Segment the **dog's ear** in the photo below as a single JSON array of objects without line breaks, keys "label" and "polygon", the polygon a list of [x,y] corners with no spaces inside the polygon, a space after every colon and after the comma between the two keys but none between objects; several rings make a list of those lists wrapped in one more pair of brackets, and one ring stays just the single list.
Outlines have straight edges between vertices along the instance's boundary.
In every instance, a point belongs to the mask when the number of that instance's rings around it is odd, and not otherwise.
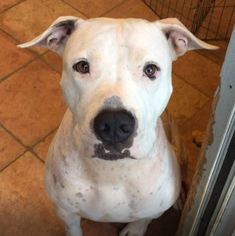
[{"label": "dog's ear", "polygon": [[211,50],[218,49],[218,47],[204,42],[193,35],[178,19],[174,18],[165,18],[167,19],[160,20],[156,22],[160,27],[160,28],[166,36],[167,39],[170,45],[173,50],[173,59],[175,59],[179,56],[183,55],[186,52],[190,50],[199,49],[207,49]]},{"label": "dog's ear", "polygon": [[40,35],[31,41],[18,45],[19,46],[17,47],[24,48],[35,46],[39,46],[47,48],[59,54],[60,55],[62,55],[66,43],[69,37],[72,33],[83,20],[80,18],[75,17],[71,16],[63,16],[61,17],[60,17],[56,20],[49,26],[47,30],[46,30]]}]

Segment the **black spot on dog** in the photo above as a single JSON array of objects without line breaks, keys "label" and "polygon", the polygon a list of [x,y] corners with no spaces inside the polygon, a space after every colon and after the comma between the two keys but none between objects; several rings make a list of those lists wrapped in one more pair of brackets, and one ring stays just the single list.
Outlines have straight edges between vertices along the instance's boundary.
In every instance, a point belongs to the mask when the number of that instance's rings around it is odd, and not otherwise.
[{"label": "black spot on dog", "polygon": [[65,188],[64,184],[61,182],[59,182],[61,188]]},{"label": "black spot on dog", "polygon": [[54,173],[53,176],[53,180],[55,185],[56,185],[57,181],[56,175]]},{"label": "black spot on dog", "polygon": [[135,210],[136,208],[136,204],[134,200],[131,200],[128,205],[131,209]]},{"label": "black spot on dog", "polygon": [[118,189],[119,191],[119,187],[115,186],[114,185],[113,190],[117,191]]},{"label": "black spot on dog", "polygon": [[80,192],[76,193],[76,196],[80,198],[84,197],[82,196],[84,195]]}]

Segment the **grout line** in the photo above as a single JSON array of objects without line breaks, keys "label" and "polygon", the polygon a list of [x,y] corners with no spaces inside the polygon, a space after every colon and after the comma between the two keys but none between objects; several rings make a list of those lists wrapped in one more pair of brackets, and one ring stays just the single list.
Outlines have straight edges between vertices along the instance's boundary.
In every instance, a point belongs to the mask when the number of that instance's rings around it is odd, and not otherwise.
[{"label": "grout line", "polygon": [[16,159],[11,162],[5,167],[1,170],[0,169],[0,173],[5,169],[15,162],[17,160],[23,155],[27,152],[31,152],[32,153],[41,161],[42,161],[40,157],[39,159],[39,157],[34,151],[32,147],[26,145],[16,136],[4,126],[0,123],[0,127],[2,127],[11,137],[25,148],[24,152],[17,157]]},{"label": "grout line", "polygon": [[38,160],[44,164],[45,164],[45,161],[42,159],[41,158],[33,149],[31,149],[28,151],[32,153],[30,154],[33,154]]},{"label": "grout line", "polygon": [[214,98],[209,98],[209,100],[204,103],[200,109],[199,109],[184,121],[184,122],[188,122],[194,118],[203,108],[204,110],[204,106],[205,108],[207,104],[208,105],[210,102],[212,105],[213,99]]},{"label": "grout line", "polygon": [[[0,28],[0,32],[1,31],[6,34],[11,38],[16,41],[17,44],[20,44],[20,41],[8,32],[2,28]],[[17,46],[17,45],[16,44],[16,46]]]},{"label": "grout line", "polygon": [[173,71],[172,73],[187,84],[188,85],[194,89],[195,90],[196,90],[205,96],[209,99],[210,99],[212,95],[213,98],[213,94],[211,95],[209,95],[204,92],[199,89],[201,88],[198,88],[191,84],[180,75],[176,73]]},{"label": "grout line", "polygon": [[[6,29],[0,28],[0,32],[1,31],[9,37],[13,39],[14,40],[16,44],[15,46],[17,47],[17,45],[23,43],[16,38],[10,33],[5,30]],[[33,54],[35,56],[41,56],[43,53],[43,55],[47,52],[49,51],[47,50],[44,52],[40,53],[35,50],[34,50],[31,48],[25,48],[21,50],[26,50]]]},{"label": "grout line", "polygon": [[5,166],[1,169],[0,170],[0,176],[1,174],[1,173],[13,164],[18,160],[24,155],[28,152],[29,152],[37,158],[35,159],[37,159],[44,164],[45,164],[45,161],[40,158],[34,151],[35,150],[33,150],[29,148],[30,149],[26,149],[13,160],[10,162]]},{"label": "grout line", "polygon": [[[11,76],[15,73],[27,66],[34,61],[38,60],[39,58],[44,63],[50,67],[51,69],[60,74],[61,74],[61,71],[60,71],[55,68],[42,57],[49,53],[49,50],[47,50],[44,52],[40,54],[31,49],[25,48],[27,49],[23,49],[28,51],[34,55],[34,57],[24,64],[18,68],[6,75],[1,78],[0,79],[0,83],[6,80],[7,78]],[[18,43],[19,43],[19,41],[13,37],[8,33],[1,29],[0,30],[6,34]]]},{"label": "grout line", "polygon": [[143,0],[142,1],[146,6],[146,7],[150,8],[148,9],[150,10],[155,14],[157,19],[154,21],[161,20],[160,14],[159,16],[147,3]]},{"label": "grout line", "polygon": [[40,162],[45,163],[45,161],[33,150],[35,146],[41,142],[41,141],[45,139],[59,128],[57,127],[52,130],[42,138],[39,139],[36,143],[31,146],[28,146],[26,145],[16,136],[4,126],[0,123],[0,127],[11,136],[11,137],[25,148],[25,150],[20,154],[12,161],[7,164],[6,166],[1,169],[0,168],[0,173],[6,169],[8,167],[15,162],[22,156],[27,152],[31,152]]},{"label": "grout line", "polygon": [[55,67],[47,61],[44,57],[45,56],[51,51],[47,51],[47,52],[43,54],[40,58],[43,62],[49,66],[49,67],[60,75],[61,75],[62,71],[61,70],[57,70],[56,67]]},{"label": "grout line", "polygon": [[1,123],[0,122],[0,127],[6,131],[11,137],[25,148],[25,149],[30,151],[32,149],[37,145],[44,140],[50,135],[58,129],[58,127],[55,128],[50,131],[44,136],[43,137],[38,139],[35,143],[30,146],[25,145],[20,139],[21,138],[19,138],[9,130]]},{"label": "grout line", "polygon": [[[74,7],[74,6],[67,2],[65,1],[67,0],[62,0],[62,1],[71,7],[75,10],[77,11],[89,19],[90,18],[94,18],[87,15],[78,9]],[[103,16],[117,7],[118,7],[126,1],[127,0],[123,0],[123,1],[113,7],[105,12],[98,16],[96,17],[100,17]]]},{"label": "grout line", "polygon": [[[212,107],[214,98],[210,98],[201,108],[200,110],[204,109],[204,107],[205,107],[209,104],[211,104],[210,110]],[[199,111],[199,110],[194,114],[196,115]],[[211,115],[211,112],[210,113]],[[193,118],[193,117],[192,116],[192,118]]]},{"label": "grout line", "polygon": [[24,150],[24,152],[17,156],[13,161],[9,162],[6,166],[1,169],[0,170],[0,174],[5,170],[12,164],[14,163],[22,156],[28,151],[26,150]]},{"label": "grout line", "polygon": [[79,13],[86,17],[87,18],[91,18],[89,16],[83,13],[83,12],[76,8],[72,5],[64,0],[60,0],[75,10]]},{"label": "grout line", "polygon": [[49,69],[51,69],[56,72],[56,73],[61,74],[61,71],[60,71],[55,68],[48,62],[44,59],[44,57],[48,52],[49,54],[50,50],[48,50],[42,54],[41,54],[36,58],[38,59],[48,66],[51,68]]},{"label": "grout line", "polygon": [[[39,54],[33,50],[28,48],[23,50],[27,51],[30,54],[32,54],[32,59],[31,59],[27,62],[16,69],[12,72],[11,72],[5,76],[4,75],[1,79],[0,77],[0,83],[4,81],[9,77],[23,68],[27,66],[32,62],[40,58],[48,52],[48,50],[40,54]],[[0,31],[5,34],[10,38],[15,41],[16,45],[20,43],[17,39],[10,34],[4,30],[0,28]]]},{"label": "grout line", "polygon": [[[25,50],[27,51],[35,56],[35,58],[31,59],[30,62],[23,65],[19,68],[17,69],[12,73],[11,73],[8,75],[2,78],[0,78],[0,82],[1,84],[2,80],[5,80],[5,77],[9,77],[9,75],[11,75],[16,72],[20,69],[37,59],[40,59],[52,69],[58,73],[60,74],[61,72],[54,68],[51,64],[46,61],[43,57],[44,56],[51,51],[48,48],[45,52],[39,53],[36,51],[30,48],[26,48],[24,49],[18,49],[21,50]],[[0,28],[0,32],[1,31],[7,35],[7,36],[11,38],[16,42],[16,46],[21,43],[19,40],[3,29]]]},{"label": "grout line", "polygon": [[10,77],[14,74],[17,73],[17,72],[25,67],[26,67],[31,63],[37,60],[39,58],[36,57],[30,60],[26,63],[18,68],[12,72],[11,72],[5,76],[1,78],[0,79],[0,84]]},{"label": "grout line", "polygon": [[[216,56],[217,55],[212,55],[218,59],[219,60],[215,60],[211,58],[211,57],[206,55],[199,51],[194,51],[201,56],[205,57],[206,59],[220,66],[221,68],[223,64],[223,61],[221,61],[220,57]],[[226,54],[226,51],[225,52]],[[220,61],[222,62],[219,62]]]},{"label": "grout line", "polygon": [[100,15],[99,17],[103,17],[104,16],[116,8],[117,8],[123,4],[125,4],[123,3],[127,1],[125,0],[123,0],[123,1],[113,7]]},{"label": "grout line", "polygon": [[[12,72],[11,72],[5,76],[4,75],[1,79],[0,77],[0,83],[1,83],[3,82],[14,74],[21,70],[22,69],[26,67],[33,62],[40,59],[44,56],[46,52],[42,54],[35,57],[31,59],[27,62],[18,68],[16,69]],[[56,69],[49,67],[54,70]]]},{"label": "grout line", "polygon": [[[211,102],[212,99],[213,101],[213,97],[211,97],[206,94],[199,89],[195,87],[185,80],[180,76],[173,72],[174,76],[175,75],[189,86],[193,88],[193,89],[198,91],[198,92],[203,94],[207,99],[207,101],[201,106],[203,107],[201,107],[189,117],[187,118],[183,121],[184,123],[188,122],[192,119],[193,119],[194,116],[197,116],[195,115],[205,107],[203,106],[205,106],[210,102]],[[181,122],[179,119],[179,123],[178,127],[179,126]]]},{"label": "grout line", "polygon": [[32,145],[31,144],[31,148],[35,148],[35,146],[39,144],[39,143],[43,141],[47,138],[54,132],[58,129],[58,126],[52,130],[45,135],[44,137],[40,138],[37,142]]},{"label": "grout line", "polygon": [[0,127],[4,129],[4,131],[5,131],[13,138],[26,149],[30,148],[28,147],[30,146],[25,145],[20,139],[9,130],[1,123],[0,122]]},{"label": "grout line", "polygon": [[[0,15],[14,7],[22,3],[23,2],[27,1],[26,0],[22,0],[18,2],[7,8],[2,10],[1,12],[0,10]],[[5,0],[1,0],[3,1]]]}]

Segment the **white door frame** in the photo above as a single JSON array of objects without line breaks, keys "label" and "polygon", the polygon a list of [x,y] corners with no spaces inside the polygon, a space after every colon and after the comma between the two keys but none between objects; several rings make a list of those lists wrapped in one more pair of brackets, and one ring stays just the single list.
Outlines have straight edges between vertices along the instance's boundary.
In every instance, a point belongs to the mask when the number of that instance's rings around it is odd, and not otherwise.
[{"label": "white door frame", "polygon": [[[179,236],[194,236],[217,235],[221,236],[226,235],[232,235],[233,229],[235,229],[235,198],[232,197],[235,192],[235,164],[234,166],[235,153],[228,161],[228,156],[231,151],[231,143],[235,128],[235,27],[227,50],[224,63],[220,75],[221,81],[220,85],[215,94],[213,105],[213,112],[207,130],[207,139],[203,145],[198,164],[182,214],[177,234]],[[227,221],[232,229],[232,231],[225,234],[219,234]],[[229,218],[232,215],[227,211],[233,208],[233,224]],[[224,225],[220,224],[223,220]],[[226,177],[226,183],[224,181]]]}]

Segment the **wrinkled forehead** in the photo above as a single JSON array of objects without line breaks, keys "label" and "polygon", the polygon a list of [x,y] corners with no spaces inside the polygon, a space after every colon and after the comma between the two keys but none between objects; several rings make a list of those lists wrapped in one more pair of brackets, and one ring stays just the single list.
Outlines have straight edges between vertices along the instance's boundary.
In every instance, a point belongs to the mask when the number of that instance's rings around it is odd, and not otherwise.
[{"label": "wrinkled forehead", "polygon": [[160,58],[162,63],[169,61],[169,47],[166,39],[162,31],[158,28],[156,24],[140,19],[110,19],[103,18],[99,19],[94,19],[84,22],[73,34],[66,45],[64,57],[69,57],[70,60],[76,60],[76,57],[88,57],[92,54],[102,55],[103,58],[107,53],[107,56],[114,55],[116,51],[120,52],[122,51],[128,54],[129,58],[134,55],[135,60],[140,60],[146,57],[151,59]]}]

